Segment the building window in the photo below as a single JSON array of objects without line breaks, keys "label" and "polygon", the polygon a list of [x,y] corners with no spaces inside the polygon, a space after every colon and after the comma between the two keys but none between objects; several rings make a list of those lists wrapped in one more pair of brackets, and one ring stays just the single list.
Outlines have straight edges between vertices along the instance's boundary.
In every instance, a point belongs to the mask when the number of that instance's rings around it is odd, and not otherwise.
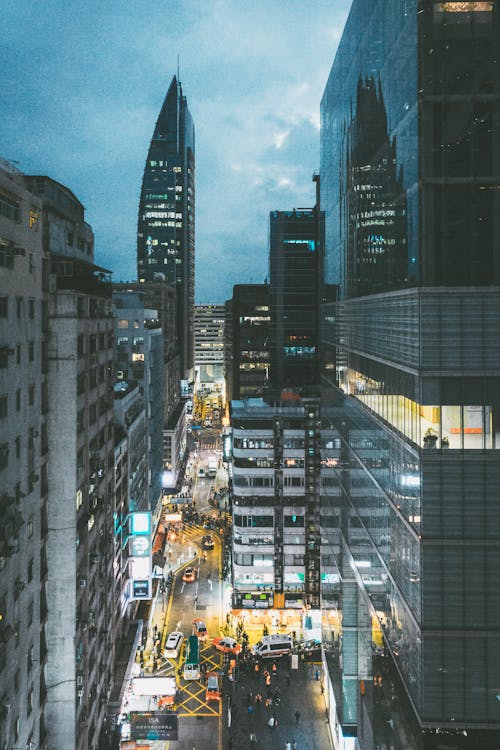
[{"label": "building window", "polygon": [[72,232],[68,232],[67,237],[67,243],[69,246],[73,246],[74,240],[74,233]]},{"label": "building window", "polygon": [[29,343],[29,361],[32,362],[34,361],[34,343],[35,342],[31,341]]},{"label": "building window", "polygon": [[23,298],[21,297],[16,297],[16,315],[19,320],[22,316]]},{"label": "building window", "polygon": [[7,417],[8,413],[8,396],[3,394],[0,398],[0,418],[3,418]]},{"label": "building window", "polygon": [[33,535],[33,520],[31,517],[28,521],[27,526],[27,532],[28,538],[31,538]]},{"label": "building window", "polygon": [[78,357],[80,357],[84,356],[85,352],[85,335],[83,334],[79,334],[77,340],[77,353]]},{"label": "building window", "polygon": [[33,230],[34,231],[38,231],[39,212],[33,209],[30,209],[29,216],[29,228]]},{"label": "building window", "polygon": [[1,296],[0,299],[0,318],[7,318],[8,316],[8,297],[6,296]]},{"label": "building window", "polygon": [[34,298],[30,298],[29,301],[29,317],[30,319],[34,319],[35,315],[35,302]]},{"label": "building window", "polygon": [[21,407],[21,390],[18,389],[16,392],[16,411],[20,411]]},{"label": "building window", "polygon": [[34,561],[35,560],[31,559],[28,564],[27,573],[27,578],[28,582],[31,582],[33,578],[33,569]]},{"label": "building window", "polygon": [[84,252],[85,250],[85,241],[83,238],[79,237],[78,238],[77,242],[78,250]]},{"label": "building window", "polygon": [[30,385],[29,387],[28,398],[28,402],[29,406],[34,406],[35,396],[35,389],[34,385]]},{"label": "building window", "polygon": [[9,450],[8,443],[0,444],[0,471],[8,466]]},{"label": "building window", "polygon": [[20,458],[21,450],[21,440],[20,436],[17,436],[15,440],[16,454],[16,458],[18,459]]},{"label": "building window", "polygon": [[[28,715],[29,717],[32,712],[33,708],[33,690],[30,690],[27,697],[27,717]],[[32,744],[30,741],[28,745],[29,748]]]},{"label": "building window", "polygon": [[31,646],[28,651],[27,656],[27,672],[30,673],[33,667],[33,646]]},{"label": "building window", "polygon": [[21,363],[21,344],[17,344],[16,347],[16,362],[19,366]]},{"label": "building window", "polygon": [[13,200],[9,198],[4,195],[0,195],[0,215],[1,215],[13,221],[20,222],[20,207],[18,202]]},{"label": "building window", "polygon": [[128,320],[124,319],[120,319],[119,321],[118,319],[118,328],[121,329],[127,329],[128,327]]}]

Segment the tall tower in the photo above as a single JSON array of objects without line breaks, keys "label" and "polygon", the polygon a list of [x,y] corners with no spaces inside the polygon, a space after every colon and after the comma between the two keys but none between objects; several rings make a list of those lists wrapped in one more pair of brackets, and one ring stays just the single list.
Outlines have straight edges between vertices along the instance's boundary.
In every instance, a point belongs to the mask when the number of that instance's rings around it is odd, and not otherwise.
[{"label": "tall tower", "polygon": [[137,257],[139,282],[147,282],[162,279],[175,286],[177,300],[176,331],[181,357],[181,371],[184,376],[193,366],[195,222],[195,136],[193,122],[180,84],[174,75],[162,106],[150,144],[144,172],[139,207]]},{"label": "tall tower", "polygon": [[[500,305],[500,75],[497,57],[500,17],[497,2],[408,2],[398,14],[386,0],[354,0],[321,103],[321,209],[325,215],[325,281],[339,299],[324,304],[323,342],[336,352],[325,361],[321,407],[324,429],[322,463],[322,605],[328,669],[325,681],[338,715],[337,743],[348,734],[364,750],[379,746],[407,746],[418,750],[496,748],[500,742],[500,595],[495,576],[500,566],[500,351],[498,340]],[[382,695],[390,692],[400,700],[389,719]]]}]

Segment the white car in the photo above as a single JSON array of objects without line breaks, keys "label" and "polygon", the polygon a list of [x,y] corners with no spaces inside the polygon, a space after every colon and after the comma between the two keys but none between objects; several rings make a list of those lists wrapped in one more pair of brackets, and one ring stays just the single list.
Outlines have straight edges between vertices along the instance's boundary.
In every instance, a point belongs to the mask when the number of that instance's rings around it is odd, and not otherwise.
[{"label": "white car", "polygon": [[165,645],[164,654],[166,658],[178,658],[182,646],[183,638],[183,633],[178,631],[173,631],[168,637],[167,641]]}]

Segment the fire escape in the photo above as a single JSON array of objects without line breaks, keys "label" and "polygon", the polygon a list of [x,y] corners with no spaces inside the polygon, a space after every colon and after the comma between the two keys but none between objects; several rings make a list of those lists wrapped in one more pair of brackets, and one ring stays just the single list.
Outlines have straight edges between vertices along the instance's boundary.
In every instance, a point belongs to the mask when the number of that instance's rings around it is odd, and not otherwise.
[{"label": "fire escape", "polygon": [[279,594],[283,594],[283,568],[284,564],[283,545],[283,434],[283,426],[281,417],[275,417],[273,421],[274,466],[274,526],[275,560],[274,564],[275,576],[275,593]]},{"label": "fire escape", "polygon": [[305,599],[312,608],[320,608],[320,560],[321,542],[320,519],[320,472],[321,438],[320,404],[314,401],[305,404],[305,521]]}]

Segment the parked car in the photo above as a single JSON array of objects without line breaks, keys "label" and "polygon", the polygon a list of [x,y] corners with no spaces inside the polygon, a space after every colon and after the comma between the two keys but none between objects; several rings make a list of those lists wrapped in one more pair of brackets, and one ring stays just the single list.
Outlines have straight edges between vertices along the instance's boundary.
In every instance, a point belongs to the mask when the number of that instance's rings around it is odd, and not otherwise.
[{"label": "parked car", "polygon": [[220,699],[219,676],[217,672],[208,672],[207,674],[206,697],[206,701],[219,701]]},{"label": "parked car", "polygon": [[231,653],[235,655],[239,654],[242,650],[242,646],[234,638],[228,637],[217,637],[213,639],[212,644],[216,649],[224,653]]},{"label": "parked car", "polygon": [[194,582],[196,579],[196,572],[194,568],[192,567],[187,567],[184,571],[182,578],[183,582]]},{"label": "parked car", "polygon": [[205,641],[208,636],[208,632],[205,623],[200,619],[194,619],[192,622],[193,630],[193,634],[197,635],[199,640]]},{"label": "parked car", "polygon": [[317,639],[310,639],[308,640],[299,642],[298,647],[300,652],[302,652],[306,658],[310,659],[321,660],[321,641]]}]

